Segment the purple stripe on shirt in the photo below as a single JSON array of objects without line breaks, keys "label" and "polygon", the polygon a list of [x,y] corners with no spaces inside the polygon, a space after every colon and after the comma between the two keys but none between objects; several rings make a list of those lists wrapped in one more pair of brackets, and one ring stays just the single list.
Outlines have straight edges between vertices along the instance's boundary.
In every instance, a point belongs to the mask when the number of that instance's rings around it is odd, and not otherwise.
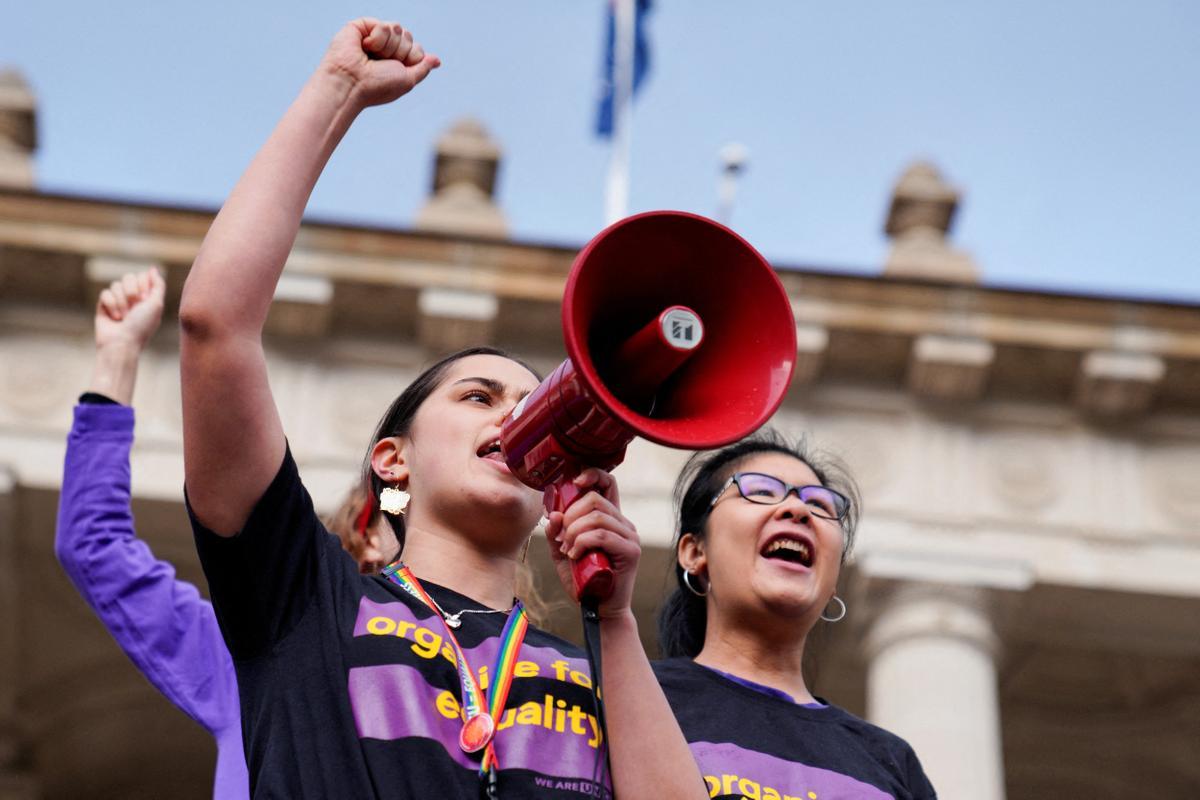
[{"label": "purple stripe on shirt", "polygon": [[[361,600],[353,634],[355,637],[371,635],[396,637],[408,640],[414,653],[424,658],[433,659],[439,655],[453,668],[455,664],[455,658],[441,621],[435,616],[420,620],[409,606],[401,602],[378,603],[365,596]],[[530,662],[537,667],[523,667],[532,674],[526,675],[518,671],[517,677],[539,676],[571,681],[586,688],[591,687],[590,674],[586,659],[566,657],[553,647],[541,647],[523,643],[520,649],[518,662]],[[498,635],[490,637],[473,648],[464,648],[464,654],[476,675],[481,677],[482,688],[487,689],[486,673],[493,667],[500,641]]]},{"label": "purple stripe on shirt", "polygon": [[[461,724],[458,688],[452,691],[431,685],[423,673],[429,672],[410,665],[393,664],[350,669],[348,691],[359,737],[386,740],[420,737],[438,741],[455,761],[463,766],[478,767],[478,760],[465,755],[457,745]],[[592,709],[571,703],[550,690],[540,700],[507,707],[497,720],[497,752],[501,769],[523,768],[554,776],[588,779],[593,775],[601,736]],[[401,602],[380,603],[363,596],[354,628],[354,636],[387,636],[405,639],[415,655],[431,661],[444,660],[439,669],[454,669],[454,656],[437,616],[418,621],[412,608]],[[515,681],[534,677],[591,687],[586,659],[565,657],[554,648],[521,645]],[[494,636],[463,652],[485,691],[499,645],[499,636]]]},{"label": "purple stripe on shirt", "polygon": [[779,758],[726,743],[693,742],[688,745],[700,767],[711,796],[731,794],[754,798],[777,798],[783,800],[894,800],[893,796],[876,787],[837,772]]},{"label": "purple stripe on shirt", "polygon": [[[467,756],[457,745],[461,724],[458,693],[431,686],[419,670],[411,666],[393,664],[350,669],[348,691],[359,737],[386,740],[420,737],[439,741],[450,757],[463,766],[478,767],[478,761]],[[594,717],[586,709],[568,705],[564,700],[547,693],[541,703],[532,701],[505,710],[497,721],[497,751],[502,769],[523,768],[549,775],[585,778],[593,774],[599,737]]]}]

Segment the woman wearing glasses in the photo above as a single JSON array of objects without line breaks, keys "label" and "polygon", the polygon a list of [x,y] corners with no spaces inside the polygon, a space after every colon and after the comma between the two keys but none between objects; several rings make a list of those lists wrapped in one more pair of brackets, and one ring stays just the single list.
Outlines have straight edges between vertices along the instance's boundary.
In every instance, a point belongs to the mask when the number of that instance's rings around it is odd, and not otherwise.
[{"label": "woman wearing glasses", "polygon": [[857,517],[852,480],[774,434],[761,434],[721,450],[693,457],[680,477],[677,490],[680,511],[676,545],[678,586],[663,608],[658,626],[665,659],[654,670],[704,777],[710,797],[813,800],[834,797],[877,798],[931,798],[936,796],[913,751],[902,739],[812,695],[800,669],[809,635],[817,625],[838,622],[848,611],[836,593],[840,568],[852,545]]}]

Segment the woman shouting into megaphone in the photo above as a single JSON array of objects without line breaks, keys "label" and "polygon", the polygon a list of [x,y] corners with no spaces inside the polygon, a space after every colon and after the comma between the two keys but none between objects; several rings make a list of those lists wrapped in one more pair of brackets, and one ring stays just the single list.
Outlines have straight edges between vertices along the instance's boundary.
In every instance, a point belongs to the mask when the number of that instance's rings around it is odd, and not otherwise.
[{"label": "woman shouting into megaphone", "polygon": [[[333,150],[363,109],[396,100],[425,80],[441,63],[398,24],[363,18],[346,25],[218,213],[191,270],[180,305],[185,467],[188,508],[214,605],[237,675],[253,797],[340,798],[610,797],[613,791],[604,766],[607,744],[587,663],[580,649],[537,629],[514,594],[524,547],[541,514],[542,496],[514,478],[498,451],[500,423],[540,379],[530,367],[493,348],[474,348],[445,358],[418,376],[385,412],[367,454],[364,482],[373,498],[362,523],[383,512],[396,533],[401,556],[379,574],[364,576],[319,522],[288,443],[268,380],[262,333],[268,310],[310,193]],[[577,479],[588,493],[552,524],[570,527],[575,546],[604,547],[622,578],[600,613],[623,619],[639,548],[635,529],[621,514],[612,477],[593,469]],[[659,719],[672,720],[636,641],[617,636],[605,695],[654,696]],[[685,770],[687,790],[679,792],[660,782],[664,797],[704,796],[703,785],[680,738],[676,750],[656,753]],[[633,738],[638,708],[616,704],[611,735]],[[626,797],[649,796],[628,769],[614,756],[615,782]]]}]

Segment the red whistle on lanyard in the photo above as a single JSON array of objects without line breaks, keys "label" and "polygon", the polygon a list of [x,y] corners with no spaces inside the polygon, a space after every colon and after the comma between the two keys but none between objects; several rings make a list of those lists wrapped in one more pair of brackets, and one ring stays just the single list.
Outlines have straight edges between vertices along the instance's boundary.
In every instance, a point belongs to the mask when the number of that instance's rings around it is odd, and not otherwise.
[{"label": "red whistle on lanyard", "polygon": [[[512,473],[529,486],[545,491],[548,511],[565,511],[583,492],[571,482],[588,466],[611,470],[623,461],[628,444],[638,436],[668,447],[691,449],[718,448],[744,437],[765,423],[780,405],[790,383],[796,355],[795,325],[789,298],[772,268],[745,240],[719,223],[685,212],[661,211],[636,215],[614,223],[588,243],[574,261],[564,292],[563,323],[567,359],[513,409],[501,426],[501,450]],[[612,594],[615,577],[607,556],[590,550],[572,565],[578,599],[600,602]]]}]

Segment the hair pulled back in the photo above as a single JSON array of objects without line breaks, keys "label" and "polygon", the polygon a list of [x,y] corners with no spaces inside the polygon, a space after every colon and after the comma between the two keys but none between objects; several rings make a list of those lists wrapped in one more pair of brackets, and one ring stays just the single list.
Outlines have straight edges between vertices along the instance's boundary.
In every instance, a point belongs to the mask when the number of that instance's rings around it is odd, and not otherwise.
[{"label": "hair pulled back", "polygon": [[[674,497],[677,510],[677,528],[673,542],[676,552],[681,536],[688,532],[702,541],[708,536],[707,525],[712,498],[742,463],[752,456],[767,453],[778,453],[795,458],[808,466],[822,485],[840,492],[851,500],[850,511],[841,524],[844,535],[843,562],[851,551],[859,516],[859,494],[855,482],[843,464],[831,455],[809,450],[804,438],[792,441],[772,429],[766,428],[753,435],[719,450],[696,453],[686,463],[676,483]],[[706,599],[691,593],[683,583],[684,571],[675,557],[673,567],[676,585],[660,610],[658,622],[659,643],[664,657],[695,657],[703,649],[707,620]]]}]

